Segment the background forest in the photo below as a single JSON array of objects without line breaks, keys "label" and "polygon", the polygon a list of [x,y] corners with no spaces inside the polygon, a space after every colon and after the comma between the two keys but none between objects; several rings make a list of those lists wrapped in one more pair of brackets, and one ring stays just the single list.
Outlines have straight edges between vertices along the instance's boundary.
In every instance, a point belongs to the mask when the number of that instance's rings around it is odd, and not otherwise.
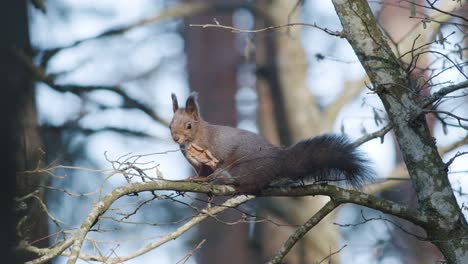
[{"label": "background forest", "polygon": [[[324,133],[345,133],[371,159],[376,172],[375,181],[366,185],[362,191],[415,210],[424,202],[419,193],[417,170],[412,170],[400,138],[403,133],[389,112],[389,103],[382,96],[376,77],[362,54],[358,56],[344,19],[348,15],[340,12],[341,1],[306,0],[159,1],[17,0],[3,10],[8,26],[8,84],[5,103],[18,105],[15,112],[7,108],[15,140],[7,142],[17,166],[9,181],[16,178],[16,228],[7,230],[20,244],[16,253],[20,261],[35,259],[31,263],[70,263],[72,251],[66,250],[53,255],[45,248],[57,248],[77,231],[98,201],[117,187],[132,183],[158,179],[183,180],[194,173],[172,140],[168,126],[172,113],[170,94],[175,92],[182,103],[191,91],[198,91],[202,116],[211,123],[238,127],[259,133],[276,145],[286,145]],[[212,202],[208,196],[169,188],[161,191],[133,192],[117,200],[90,228],[80,252],[78,263],[117,263],[119,257],[130,256],[124,263],[263,263],[271,258],[295,230],[328,202],[327,196],[285,197],[261,197],[212,217],[160,244],[160,240],[195,218],[207,204],[219,205],[231,197],[216,197]],[[436,144],[438,152],[447,165],[449,182],[459,209],[461,222],[466,232],[468,173],[468,144],[467,54],[468,6],[465,1],[403,1],[368,1],[380,33],[405,73],[406,89],[422,100],[422,116]],[[432,263],[448,257],[430,241],[436,236],[416,223],[366,207],[348,204],[330,213],[298,242],[286,256],[285,263]],[[148,248],[147,252],[130,257],[141,248]]]}]

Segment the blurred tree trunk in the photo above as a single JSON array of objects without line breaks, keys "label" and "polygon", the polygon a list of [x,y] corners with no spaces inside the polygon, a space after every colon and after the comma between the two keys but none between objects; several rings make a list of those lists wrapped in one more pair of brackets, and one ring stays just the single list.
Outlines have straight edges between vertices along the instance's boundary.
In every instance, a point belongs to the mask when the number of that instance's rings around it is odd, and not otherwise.
[{"label": "blurred tree trunk", "polygon": [[[213,23],[213,18],[217,19],[221,24],[232,25],[232,12],[224,12],[222,13],[213,13],[193,16],[185,20],[185,34],[188,78],[191,90],[199,92],[199,101],[202,115],[207,121],[217,124],[237,126],[237,113],[235,101],[235,96],[237,89],[237,72],[241,59],[240,53],[236,51],[235,35],[230,32],[216,29],[189,28],[189,24],[200,24]],[[248,225],[240,224],[229,226],[214,220],[210,219],[201,223],[199,230],[199,239],[207,239],[203,247],[197,251],[197,259],[199,263],[224,263],[228,264],[247,263],[261,263],[258,250],[249,239]],[[219,216],[226,221],[237,221],[242,216],[237,212],[228,212]],[[217,197],[213,202],[218,203],[223,201]],[[206,200],[206,195],[199,198]]]},{"label": "blurred tree trunk", "polygon": [[[256,61],[258,68],[257,90],[259,95],[260,131],[272,142],[282,145],[289,145],[302,139],[315,136],[324,131],[330,130],[335,120],[326,120],[325,115],[321,114],[318,103],[312,95],[307,84],[307,61],[301,40],[302,27],[292,27],[282,30],[277,30],[272,33],[256,36]],[[288,263],[309,263],[317,261],[323,258],[338,247],[338,232],[336,227],[330,223],[335,219],[335,213],[332,213],[307,235],[286,258]],[[296,199],[272,198],[272,205],[265,205],[278,212],[282,212],[281,218],[286,219],[289,224],[301,224],[323,206],[325,200],[321,197],[313,197],[305,199]],[[274,25],[281,25],[300,21],[300,13],[301,7],[297,1],[257,1],[258,9],[263,10],[268,16],[267,20],[257,19],[257,28],[261,28]],[[263,231],[269,236],[263,238],[266,255],[271,256],[288,237],[292,229],[284,228],[278,231],[277,227],[272,227],[275,229]],[[337,263],[339,259],[338,254],[331,258],[332,263]],[[278,133],[271,133],[272,128],[278,128]]]},{"label": "blurred tree trunk", "polygon": [[17,61],[12,52],[11,47],[22,43],[23,36],[11,25],[21,18],[9,10],[18,6],[25,10],[25,1],[13,0],[8,1],[2,1],[1,7],[2,13],[2,28],[6,39],[0,43],[3,61],[1,65],[3,90],[0,104],[3,122],[2,130],[0,130],[2,142],[1,171],[3,172],[2,187],[3,186],[1,203],[2,213],[0,228],[1,235],[0,246],[2,254],[2,260],[8,263],[18,263],[14,250],[17,242],[15,229],[16,223],[14,200],[16,181],[16,172],[17,164],[15,154],[17,152],[18,142],[17,134],[18,130],[18,105],[20,97],[17,78],[13,78],[12,73],[20,74],[18,71],[19,66]]},{"label": "blurred tree trunk", "polygon": [[[9,48],[12,54],[11,60],[10,64],[11,68],[8,72],[8,83],[12,92],[19,98],[17,108],[18,118],[16,119],[15,130],[17,141],[17,145],[14,156],[16,157],[16,171],[20,172],[28,170],[33,170],[42,164],[39,163],[41,154],[41,142],[38,131],[36,106],[34,85],[29,73],[14,54],[18,52],[24,52],[26,56],[31,56],[31,52],[28,27],[28,13],[26,1],[10,1],[12,5],[8,8],[3,8],[4,14],[9,20],[10,35],[12,42]],[[21,201],[17,209],[17,220],[22,223],[20,226],[21,236],[35,246],[44,247],[48,246],[48,241],[47,237],[48,231],[47,216],[42,209],[37,199],[31,197]],[[37,174],[24,174],[18,173],[16,176],[16,196],[21,197],[36,191],[35,195],[45,202],[45,194],[43,188],[38,188],[38,186],[47,184],[44,178]],[[33,257],[29,254],[21,254],[18,257],[21,261]]]}]

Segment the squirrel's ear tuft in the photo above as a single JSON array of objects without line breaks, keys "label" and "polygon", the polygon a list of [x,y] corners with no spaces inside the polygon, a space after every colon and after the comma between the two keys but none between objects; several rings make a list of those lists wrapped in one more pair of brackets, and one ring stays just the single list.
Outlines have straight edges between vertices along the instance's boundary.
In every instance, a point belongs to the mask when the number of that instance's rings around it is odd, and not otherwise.
[{"label": "squirrel's ear tuft", "polygon": [[175,113],[178,109],[178,103],[176,95],[173,92],[171,95],[173,108],[173,112]]},{"label": "squirrel's ear tuft", "polygon": [[197,100],[198,94],[197,92],[192,92],[188,98],[186,102],[186,112],[193,115],[195,119],[199,117],[199,112],[198,114],[199,109]]}]

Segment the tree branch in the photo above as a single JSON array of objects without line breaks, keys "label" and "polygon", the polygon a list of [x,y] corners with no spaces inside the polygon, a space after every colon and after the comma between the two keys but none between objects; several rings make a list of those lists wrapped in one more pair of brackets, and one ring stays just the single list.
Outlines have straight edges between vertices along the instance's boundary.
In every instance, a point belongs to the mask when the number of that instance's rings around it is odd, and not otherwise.
[{"label": "tree branch", "polygon": [[[465,17],[452,13],[453,9],[452,11],[445,11],[438,8],[433,5],[439,0],[434,0],[431,2],[430,0],[426,0],[426,4],[427,2],[429,5],[429,7],[422,5],[419,4],[418,6],[419,6],[435,10],[446,15],[464,20],[466,22],[468,22],[468,19]],[[417,5],[416,3],[415,5]]]},{"label": "tree branch", "polygon": [[[80,255],[81,247],[88,232],[96,223],[101,215],[105,213],[115,201],[124,196],[131,194],[148,191],[165,190],[181,192],[187,192],[204,193],[219,196],[234,195],[236,192],[232,186],[224,185],[214,185],[203,183],[197,183],[189,181],[179,181],[157,180],[157,181],[138,183],[132,183],[115,189],[94,205],[91,211],[83,222],[79,229],[68,239],[61,244],[49,250],[41,249],[36,249],[33,251],[44,255],[30,262],[30,264],[37,263],[44,263],[49,261],[54,257],[64,253],[67,248],[72,247],[68,263],[74,263]],[[258,196],[295,196],[325,195],[331,197],[336,205],[344,203],[352,203],[364,206],[378,210],[382,212],[394,215],[412,222],[424,228],[434,224],[436,220],[432,216],[428,216],[399,204],[357,191],[344,189],[331,185],[309,185],[301,187],[283,188],[272,188],[261,192]],[[188,223],[160,240],[149,244],[128,256],[117,259],[111,261],[110,263],[121,262],[121,259],[127,259],[141,255],[158,246],[178,236],[187,230],[192,226],[206,218],[206,216],[217,214],[221,208],[230,208],[238,204],[254,198],[253,196],[240,196],[230,200],[221,206],[215,207],[212,210],[204,211]],[[82,258],[89,259],[92,257],[81,254]]]},{"label": "tree branch", "polygon": [[424,99],[421,103],[421,107],[424,108],[435,102],[440,99],[441,99],[448,94],[458,90],[468,88],[468,80],[466,81],[460,82],[460,83],[448,86],[440,89],[436,92]]},{"label": "tree branch", "polygon": [[447,146],[439,148],[439,151],[440,155],[443,155],[457,148],[468,144],[468,135],[464,137],[464,138],[457,141]]},{"label": "tree branch", "polygon": [[351,203],[364,206],[370,208],[375,209],[384,213],[391,214],[411,222],[424,228],[424,227],[438,219],[433,216],[425,214],[394,202],[376,197],[359,191],[345,189],[332,185],[325,184],[321,185],[311,184],[313,185],[308,185],[299,187],[267,189],[258,196],[290,196],[288,197],[304,196],[325,195],[330,197],[337,203]]},{"label": "tree branch", "polygon": [[365,135],[353,142],[353,145],[357,147],[371,140],[379,137],[380,139],[381,137],[381,142],[383,142],[383,137],[391,130],[393,126],[391,124],[387,124],[386,126],[379,130],[369,134]]},{"label": "tree branch", "polygon": [[269,264],[275,264],[282,263],[283,259],[286,255],[299,240],[311,229],[315,226],[325,217],[336,208],[340,204],[332,200],[326,203],[321,209],[302,225],[298,228],[296,230],[288,239],[285,243],[278,251],[274,257],[270,260]]},{"label": "tree branch", "polygon": [[52,131],[56,131],[65,130],[68,132],[76,132],[81,133],[85,135],[91,135],[96,133],[105,132],[113,132],[118,133],[123,135],[137,137],[141,139],[153,139],[156,137],[143,131],[136,131],[124,128],[114,127],[105,127],[93,129],[94,128],[87,128],[81,127],[77,125],[69,125],[65,124],[60,126],[56,126],[49,124],[45,124],[40,126],[40,130]]},{"label": "tree branch", "polygon": [[312,27],[320,30],[332,36],[341,37],[339,38],[344,38],[344,34],[342,32],[330,30],[331,29],[321,27],[315,24],[307,23],[303,23],[297,22],[299,23],[291,23],[280,25],[267,27],[258,29],[248,30],[238,28],[230,26],[222,25],[218,23],[216,24],[190,24],[190,27],[214,28],[218,28],[231,30],[231,32],[236,33],[259,33],[267,31],[272,30],[283,28],[287,28],[295,26],[303,26]]},{"label": "tree branch", "polygon": [[117,35],[122,34],[138,27],[162,21],[173,18],[183,17],[203,12],[211,8],[211,4],[198,2],[200,3],[184,3],[178,4],[174,6],[161,11],[158,15],[151,17],[146,18],[127,25],[123,26],[116,27],[105,31],[97,35],[90,37],[78,40],[68,45],[59,47],[52,48],[44,51],[43,62],[40,64],[44,66],[47,61],[61,50],[75,47],[83,43],[91,40],[95,40],[103,38]]},{"label": "tree branch", "polygon": [[97,35],[79,40],[65,46],[57,47],[46,50],[44,52],[41,65],[46,65],[49,59],[62,50],[75,47],[87,41],[100,39],[125,33],[139,27],[171,19],[189,17],[197,14],[206,13],[212,11],[222,12],[226,10],[230,10],[240,8],[246,8],[251,10],[255,13],[263,14],[261,10],[256,10],[254,5],[247,3],[232,3],[226,2],[216,3],[194,2],[188,3],[181,3],[165,9],[155,16],[150,17],[122,26],[118,26],[107,30]]},{"label": "tree branch", "polygon": [[31,59],[25,54],[22,51],[16,50],[14,52],[17,57],[28,69],[36,80],[40,81],[44,83],[50,87],[60,92],[69,92],[79,96],[83,94],[98,90],[109,91],[117,94],[122,97],[123,101],[123,107],[128,108],[134,108],[140,110],[151,118],[155,121],[165,126],[168,126],[169,122],[160,117],[152,108],[141,102],[129,96],[121,87],[117,86],[100,86],[102,85],[94,86],[70,85],[62,85],[56,84],[51,76],[46,75],[44,70],[40,67],[35,65]]},{"label": "tree branch", "polygon": [[[253,196],[241,195],[230,199],[225,202],[221,205],[210,208],[205,209],[195,216],[189,221],[172,232],[168,234],[163,236],[156,241],[152,242],[129,254],[125,256],[116,257],[112,258],[107,258],[99,256],[92,256],[84,254],[80,254],[77,256],[81,259],[91,261],[100,261],[111,264],[116,263],[121,263],[129,260],[144,254],[168,242],[177,238],[196,225],[207,218],[216,215],[225,210],[231,208],[235,207],[248,201],[256,197]],[[70,259],[76,257],[72,254],[63,254],[65,255],[69,255]]]}]

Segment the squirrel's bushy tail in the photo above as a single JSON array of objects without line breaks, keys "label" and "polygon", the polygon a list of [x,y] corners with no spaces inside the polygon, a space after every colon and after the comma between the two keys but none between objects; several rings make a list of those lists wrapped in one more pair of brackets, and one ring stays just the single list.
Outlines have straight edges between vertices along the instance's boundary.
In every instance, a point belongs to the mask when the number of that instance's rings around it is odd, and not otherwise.
[{"label": "squirrel's bushy tail", "polygon": [[285,157],[284,159],[287,166],[285,173],[291,180],[312,180],[317,183],[326,182],[342,181],[356,188],[360,188],[365,183],[372,178],[372,171],[369,166],[369,162],[356,148],[345,136],[333,135],[323,135],[304,140],[284,149]]}]

